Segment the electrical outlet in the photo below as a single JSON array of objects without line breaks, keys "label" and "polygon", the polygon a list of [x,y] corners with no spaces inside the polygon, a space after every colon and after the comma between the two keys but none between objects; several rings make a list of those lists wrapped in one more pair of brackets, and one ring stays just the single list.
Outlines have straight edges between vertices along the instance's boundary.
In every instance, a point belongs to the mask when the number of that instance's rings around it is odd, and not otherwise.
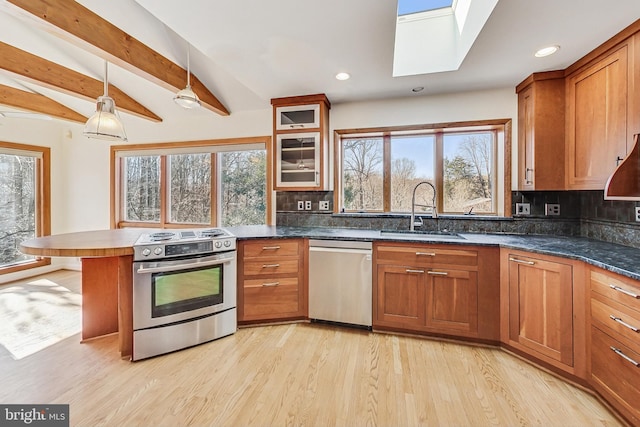
[{"label": "electrical outlet", "polygon": [[311,210],[312,208],[312,202],[307,200],[307,201],[304,202],[304,209],[307,210]]},{"label": "electrical outlet", "polygon": [[516,203],[516,215],[530,215],[530,204],[528,203]]},{"label": "electrical outlet", "polygon": [[636,222],[640,222],[640,206],[636,206],[635,209],[635,220]]},{"label": "electrical outlet", "polygon": [[304,205],[304,201],[300,200],[298,201],[297,202],[297,209],[300,210],[304,210],[305,206]]},{"label": "electrical outlet", "polygon": [[560,204],[552,204],[546,203],[545,206],[545,215],[550,216],[556,216],[560,215]]},{"label": "electrical outlet", "polygon": [[329,210],[329,201],[320,201],[319,204],[319,210]]}]

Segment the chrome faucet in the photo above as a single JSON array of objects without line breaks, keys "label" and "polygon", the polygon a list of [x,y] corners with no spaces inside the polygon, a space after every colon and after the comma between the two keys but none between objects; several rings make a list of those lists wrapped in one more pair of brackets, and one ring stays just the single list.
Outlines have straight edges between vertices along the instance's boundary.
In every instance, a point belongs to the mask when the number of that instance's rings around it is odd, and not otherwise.
[{"label": "chrome faucet", "polygon": [[[412,195],[412,206],[411,217],[410,230],[413,231],[415,230],[415,226],[418,225],[419,227],[423,225],[423,221],[421,217],[418,217],[419,220],[416,224],[415,215],[415,207],[418,206],[427,208],[429,206],[432,210],[432,218],[437,218],[436,195],[436,190],[435,186],[431,183],[427,181],[420,182],[414,187]],[[416,190],[423,184],[429,185],[433,189],[433,194],[432,205],[415,204]]]}]

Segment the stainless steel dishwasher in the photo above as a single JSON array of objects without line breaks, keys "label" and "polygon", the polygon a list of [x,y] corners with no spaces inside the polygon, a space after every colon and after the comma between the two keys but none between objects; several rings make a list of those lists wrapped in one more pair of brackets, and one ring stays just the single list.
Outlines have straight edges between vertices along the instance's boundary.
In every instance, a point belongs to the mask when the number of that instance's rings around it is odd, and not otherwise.
[{"label": "stainless steel dishwasher", "polygon": [[372,242],[325,240],[318,240],[312,239],[309,243],[309,318],[313,321],[325,321],[368,328],[371,329],[372,321]]}]

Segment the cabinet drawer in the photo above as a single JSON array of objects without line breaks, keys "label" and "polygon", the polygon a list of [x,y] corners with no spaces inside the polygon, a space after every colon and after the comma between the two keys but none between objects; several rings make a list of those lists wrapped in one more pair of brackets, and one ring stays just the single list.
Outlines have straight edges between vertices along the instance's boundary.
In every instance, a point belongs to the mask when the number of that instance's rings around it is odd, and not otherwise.
[{"label": "cabinet drawer", "polygon": [[272,280],[267,279],[263,280],[257,279],[245,280],[243,292],[244,292],[244,315],[245,319],[252,318],[256,319],[263,318],[273,318],[282,315],[288,315],[299,311],[299,290],[297,278],[281,278]]},{"label": "cabinet drawer", "polygon": [[297,256],[299,253],[299,240],[279,240],[275,239],[273,240],[263,240],[256,242],[244,243],[244,258],[263,257]]},{"label": "cabinet drawer", "polygon": [[603,273],[602,271],[591,270],[591,291],[595,292],[611,299],[621,304],[625,305],[638,312],[640,317],[640,283],[617,275]]},{"label": "cabinet drawer", "polygon": [[413,246],[409,247],[405,246],[379,246],[377,249],[377,263],[388,262],[395,264],[406,265],[426,265],[441,264],[477,267],[477,252],[470,250],[433,248],[428,246]]},{"label": "cabinet drawer", "polygon": [[243,270],[244,276],[267,275],[297,274],[298,272],[299,260],[295,258],[290,259],[264,258],[266,259],[246,260],[244,262]]},{"label": "cabinet drawer", "polygon": [[611,329],[616,332],[622,337],[629,340],[629,344],[633,345],[635,351],[640,351],[640,313],[630,309],[624,305],[620,304],[596,294],[591,298],[591,307],[592,321],[598,322],[604,326]]},{"label": "cabinet drawer", "polygon": [[640,400],[640,369],[638,365],[640,361],[640,355],[612,338],[593,325],[591,329],[592,345],[592,378],[597,388],[614,397],[617,403],[625,409],[631,416],[635,417],[636,422],[640,421],[640,409],[637,404]]}]

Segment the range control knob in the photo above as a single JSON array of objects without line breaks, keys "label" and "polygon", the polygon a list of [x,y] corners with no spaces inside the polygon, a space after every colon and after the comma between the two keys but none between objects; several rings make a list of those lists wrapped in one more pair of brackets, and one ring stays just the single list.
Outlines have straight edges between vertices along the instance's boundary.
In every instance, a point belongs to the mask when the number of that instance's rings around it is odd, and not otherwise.
[{"label": "range control knob", "polygon": [[155,255],[161,255],[163,251],[162,247],[156,247],[153,252],[154,252]]},{"label": "range control knob", "polygon": [[221,248],[222,246],[222,242],[218,241],[216,242],[215,243],[215,247],[217,248]]},{"label": "range control knob", "polygon": [[224,246],[227,247],[231,246],[231,242],[227,240],[225,241],[224,242]]},{"label": "range control knob", "polygon": [[146,248],[142,250],[142,255],[144,256],[148,256],[151,252],[152,251],[148,248]]}]

